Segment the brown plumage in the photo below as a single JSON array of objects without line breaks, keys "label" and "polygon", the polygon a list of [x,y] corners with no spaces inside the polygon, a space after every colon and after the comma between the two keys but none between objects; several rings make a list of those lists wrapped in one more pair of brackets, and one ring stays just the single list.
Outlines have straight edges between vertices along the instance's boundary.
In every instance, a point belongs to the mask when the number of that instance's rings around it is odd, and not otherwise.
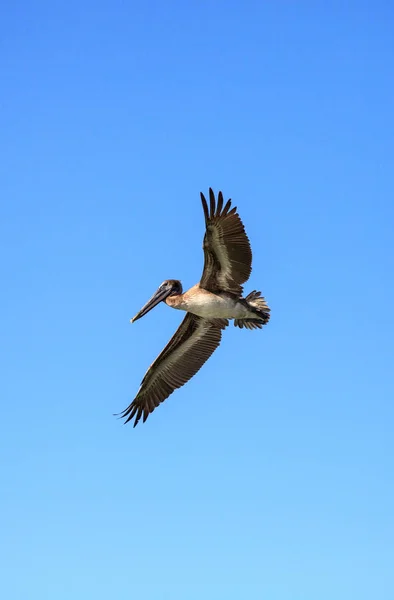
[{"label": "brown plumage", "polygon": [[231,209],[231,200],[228,200],[223,208],[223,194],[219,191],[217,204],[215,207],[215,198],[212,189],[209,190],[210,204],[209,209],[206,199],[201,192],[201,198],[205,217],[206,231],[203,242],[204,258],[204,268],[200,283],[201,287],[213,292],[224,291],[232,294],[236,297],[241,297],[243,289],[242,285],[249,277],[251,272],[252,258],[250,243],[241,220],[235,207]]},{"label": "brown plumage", "polygon": [[222,330],[228,325],[228,321],[224,319],[217,319],[213,322],[188,313],[172,338],[164,349],[149,368],[142,381],[140,389],[135,399],[120,416],[127,417],[126,423],[135,417],[134,428],[142,416],[144,423],[150,413],[176,389],[182,386],[193,377],[208,359],[219,345],[221,340]]},{"label": "brown plumage", "polygon": [[183,293],[182,286],[179,280],[165,280],[152,297],[132,320],[132,322],[142,317],[161,301],[174,308],[187,311],[185,318],[170,341],[146,372],[135,399],[121,414],[128,422],[134,418],[134,428],[141,419],[145,422],[150,413],[176,389],[182,386],[194,376],[220,344],[223,329],[228,326],[228,319],[234,319],[235,327],[250,329],[258,329],[268,322],[270,310],[260,292],[253,291],[245,298],[241,298],[243,289],[242,285],[249,277],[251,272],[252,256],[250,244],[243,225],[235,207],[231,209],[231,200],[223,203],[223,195],[219,191],[217,205],[212,189],[209,189],[209,206],[203,194],[201,195],[206,227],[203,244],[204,256],[204,267],[200,283]]}]

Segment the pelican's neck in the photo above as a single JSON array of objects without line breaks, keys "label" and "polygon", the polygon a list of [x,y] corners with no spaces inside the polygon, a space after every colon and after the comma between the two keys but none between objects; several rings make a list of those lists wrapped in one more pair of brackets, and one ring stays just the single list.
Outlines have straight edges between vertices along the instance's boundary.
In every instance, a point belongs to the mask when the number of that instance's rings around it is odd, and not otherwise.
[{"label": "pelican's neck", "polygon": [[175,294],[177,295],[173,295],[166,297],[165,302],[168,306],[176,309],[187,310],[184,299],[184,294]]}]

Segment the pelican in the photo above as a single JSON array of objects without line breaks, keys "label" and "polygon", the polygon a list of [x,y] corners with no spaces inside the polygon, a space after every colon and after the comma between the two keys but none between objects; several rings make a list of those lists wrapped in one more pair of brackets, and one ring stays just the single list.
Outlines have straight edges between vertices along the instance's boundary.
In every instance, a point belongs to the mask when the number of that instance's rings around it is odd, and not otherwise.
[{"label": "pelican", "polygon": [[135,322],[161,302],[165,302],[169,307],[187,312],[184,319],[172,338],[147,371],[136,396],[132,402],[121,414],[121,418],[126,418],[125,424],[135,417],[134,428],[143,416],[144,423],[150,414],[176,389],[181,387],[195,375],[220,344],[222,332],[229,324],[229,319],[234,319],[235,327],[251,329],[262,328],[270,319],[270,310],[261,292],[253,291],[244,298],[242,284],[247,281],[251,273],[252,255],[249,241],[236,207],[231,208],[231,199],[224,204],[222,191],[218,193],[217,204],[214,193],[210,187],[209,192],[209,207],[206,199],[201,192],[201,198],[206,228],[203,242],[204,266],[201,281],[183,293],[181,281],[172,279],[165,280],[153,295],[130,322]]}]

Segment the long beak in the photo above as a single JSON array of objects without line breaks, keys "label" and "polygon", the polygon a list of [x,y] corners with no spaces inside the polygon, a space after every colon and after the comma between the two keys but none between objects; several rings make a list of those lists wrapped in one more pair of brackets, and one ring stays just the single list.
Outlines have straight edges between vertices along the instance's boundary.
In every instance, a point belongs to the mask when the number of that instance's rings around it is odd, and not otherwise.
[{"label": "long beak", "polygon": [[148,301],[136,315],[131,319],[131,323],[139,319],[148,313],[152,309],[162,301],[166,299],[171,293],[171,288],[163,288],[161,285],[158,289]]}]

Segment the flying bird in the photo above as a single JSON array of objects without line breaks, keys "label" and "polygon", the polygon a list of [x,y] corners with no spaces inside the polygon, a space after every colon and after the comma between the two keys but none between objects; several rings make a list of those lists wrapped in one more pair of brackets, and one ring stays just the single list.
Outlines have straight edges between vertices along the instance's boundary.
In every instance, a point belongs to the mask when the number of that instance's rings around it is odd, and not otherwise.
[{"label": "flying bird", "polygon": [[222,191],[218,193],[217,203],[211,187],[209,191],[209,206],[204,195],[200,193],[205,219],[206,229],[203,242],[204,266],[201,281],[183,293],[181,281],[172,279],[165,280],[153,295],[130,322],[134,322],[144,316],[163,300],[169,307],[187,312],[186,316],[170,341],[149,368],[144,377],[135,399],[121,414],[126,423],[134,418],[134,428],[142,417],[144,422],[153,411],[176,389],[181,387],[192,378],[209,358],[220,344],[222,332],[229,324],[229,319],[234,319],[235,327],[251,329],[262,328],[270,319],[270,310],[261,292],[253,291],[244,298],[242,284],[247,281],[251,273],[252,255],[249,241],[236,207],[231,208],[231,199],[224,204]]}]

